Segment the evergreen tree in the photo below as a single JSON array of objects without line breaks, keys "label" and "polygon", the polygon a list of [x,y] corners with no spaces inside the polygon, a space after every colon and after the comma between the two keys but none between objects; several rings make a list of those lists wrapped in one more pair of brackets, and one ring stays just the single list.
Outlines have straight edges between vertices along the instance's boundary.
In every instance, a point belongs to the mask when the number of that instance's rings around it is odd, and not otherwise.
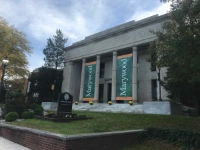
[{"label": "evergreen tree", "polygon": [[47,44],[46,48],[43,49],[43,52],[45,56],[44,60],[45,62],[44,66],[57,69],[58,68],[62,68],[64,67],[64,63],[65,53],[64,48],[67,41],[67,39],[65,39],[62,32],[60,31],[62,30],[56,30],[56,35],[52,36],[54,37],[52,38],[47,39]]}]

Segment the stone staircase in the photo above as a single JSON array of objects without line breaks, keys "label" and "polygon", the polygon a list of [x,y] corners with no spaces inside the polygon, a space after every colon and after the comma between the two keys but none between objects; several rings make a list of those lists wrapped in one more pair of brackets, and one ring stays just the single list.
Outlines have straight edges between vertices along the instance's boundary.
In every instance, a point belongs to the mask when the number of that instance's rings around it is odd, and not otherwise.
[{"label": "stone staircase", "polygon": [[88,103],[80,103],[77,105],[73,104],[72,110],[86,111],[103,112],[115,112],[115,113],[119,112],[128,113],[139,114],[143,114],[143,106],[142,104],[138,104],[130,105],[126,103],[127,104],[122,104],[114,103],[111,105],[110,105],[106,103],[95,103],[92,105],[91,105]]}]

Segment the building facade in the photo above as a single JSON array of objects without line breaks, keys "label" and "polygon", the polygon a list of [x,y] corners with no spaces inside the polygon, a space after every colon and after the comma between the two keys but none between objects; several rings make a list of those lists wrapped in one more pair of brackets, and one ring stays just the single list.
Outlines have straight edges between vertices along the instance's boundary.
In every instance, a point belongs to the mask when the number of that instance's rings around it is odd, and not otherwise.
[{"label": "building facade", "polygon": [[[132,21],[95,34],[87,37],[84,40],[77,42],[66,48],[66,61],[63,74],[62,92],[68,92],[73,95],[74,101],[78,101],[82,102],[87,101],[93,101],[101,103],[106,103],[110,101],[122,103],[132,100],[135,102],[141,103],[144,101],[151,101],[159,98],[159,83],[157,79],[158,74],[156,70],[151,70],[151,64],[145,60],[151,56],[148,50],[149,44],[156,39],[156,36],[151,33],[150,29],[155,31],[160,30],[162,25],[168,18],[167,14],[161,16],[155,15],[136,22]],[[161,86],[161,95],[162,99],[167,99],[167,93]],[[161,67],[161,80],[165,74],[165,69]]]}]

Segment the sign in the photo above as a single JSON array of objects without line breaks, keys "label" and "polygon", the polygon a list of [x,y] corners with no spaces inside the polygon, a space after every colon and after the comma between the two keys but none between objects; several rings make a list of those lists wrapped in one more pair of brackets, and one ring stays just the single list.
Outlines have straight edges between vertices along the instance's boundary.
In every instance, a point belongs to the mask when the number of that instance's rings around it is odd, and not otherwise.
[{"label": "sign", "polygon": [[116,86],[116,100],[132,100],[132,54],[128,54],[126,55],[118,56],[117,63],[117,69]]},{"label": "sign", "polygon": [[59,96],[58,103],[57,111],[57,115],[62,114],[72,114],[72,110],[73,96],[67,92],[63,93],[62,92]]},{"label": "sign", "polygon": [[85,70],[85,75],[84,86],[83,101],[93,101],[94,99],[95,80],[96,66],[96,61],[94,62],[86,63]]}]

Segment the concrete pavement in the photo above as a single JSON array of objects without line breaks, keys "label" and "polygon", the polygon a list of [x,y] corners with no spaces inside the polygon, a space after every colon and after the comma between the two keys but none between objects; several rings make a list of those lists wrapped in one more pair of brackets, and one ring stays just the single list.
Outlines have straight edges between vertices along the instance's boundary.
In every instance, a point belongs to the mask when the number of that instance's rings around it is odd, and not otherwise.
[{"label": "concrete pavement", "polygon": [[4,138],[0,137],[0,150],[31,150],[28,148],[23,146],[8,140]]}]

